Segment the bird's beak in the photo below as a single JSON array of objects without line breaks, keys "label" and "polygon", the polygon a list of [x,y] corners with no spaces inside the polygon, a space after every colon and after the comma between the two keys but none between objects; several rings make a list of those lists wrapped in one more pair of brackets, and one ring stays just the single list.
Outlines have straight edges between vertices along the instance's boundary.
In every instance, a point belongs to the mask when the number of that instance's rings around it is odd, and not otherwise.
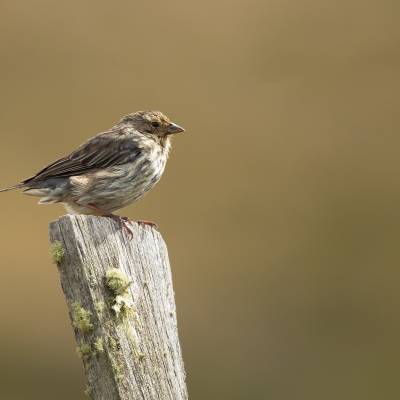
[{"label": "bird's beak", "polygon": [[166,131],[167,135],[174,134],[182,132],[186,131],[185,130],[185,129],[178,125],[174,123],[170,123]]}]

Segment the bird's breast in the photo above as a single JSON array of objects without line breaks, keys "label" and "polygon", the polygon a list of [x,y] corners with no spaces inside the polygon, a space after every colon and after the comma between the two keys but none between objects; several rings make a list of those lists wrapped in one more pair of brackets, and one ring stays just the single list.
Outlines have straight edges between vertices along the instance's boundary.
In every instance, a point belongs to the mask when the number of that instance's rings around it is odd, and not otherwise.
[{"label": "bird's breast", "polygon": [[139,199],[155,185],[160,179],[164,171],[167,159],[167,155],[160,151],[141,151],[131,162],[107,168],[97,171],[84,179],[80,176],[77,182],[73,177],[70,181],[72,186],[73,198],[78,199],[83,204],[88,203],[92,203],[103,209],[111,211],[121,208]]},{"label": "bird's breast", "polygon": [[142,153],[132,162],[111,168],[107,171],[101,171],[99,178],[104,181],[102,185],[107,193],[107,197],[117,197],[137,199],[154,186],[160,179],[164,171],[167,159],[162,154]]}]

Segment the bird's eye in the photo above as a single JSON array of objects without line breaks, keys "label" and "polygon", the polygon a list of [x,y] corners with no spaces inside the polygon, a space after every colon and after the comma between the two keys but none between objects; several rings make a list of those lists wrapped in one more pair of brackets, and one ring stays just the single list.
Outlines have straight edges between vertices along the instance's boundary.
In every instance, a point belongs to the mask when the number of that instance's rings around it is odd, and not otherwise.
[{"label": "bird's eye", "polygon": [[159,122],[155,121],[154,120],[151,124],[152,126],[156,128],[160,126]]}]

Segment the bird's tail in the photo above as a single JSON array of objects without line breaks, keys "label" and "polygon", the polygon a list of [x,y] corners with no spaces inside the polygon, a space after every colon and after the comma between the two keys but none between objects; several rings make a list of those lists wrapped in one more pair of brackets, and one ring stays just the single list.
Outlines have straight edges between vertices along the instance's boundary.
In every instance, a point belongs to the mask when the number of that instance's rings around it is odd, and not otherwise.
[{"label": "bird's tail", "polygon": [[18,185],[14,185],[14,186],[2,189],[0,189],[0,193],[3,192],[10,191],[16,189],[18,189],[24,186],[21,184],[16,184]]}]

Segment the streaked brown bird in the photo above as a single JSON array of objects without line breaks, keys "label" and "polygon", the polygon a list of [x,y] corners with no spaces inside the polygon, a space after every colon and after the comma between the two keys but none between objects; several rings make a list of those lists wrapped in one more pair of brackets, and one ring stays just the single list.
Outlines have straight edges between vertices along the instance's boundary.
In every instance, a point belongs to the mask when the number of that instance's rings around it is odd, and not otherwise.
[{"label": "streaked brown bird", "polygon": [[140,111],[124,117],[108,131],[99,134],[90,139],[68,155],[50,164],[36,174],[12,187],[0,191],[1,192],[16,189],[23,189],[24,194],[41,197],[39,204],[63,203],[69,213],[91,214],[110,217],[120,221],[130,234],[130,230],[126,223],[127,219],[113,214],[114,211],[124,207],[138,200],[158,182],[163,174],[171,145],[171,136],[185,130],[181,127],[172,122],[159,111]]}]

